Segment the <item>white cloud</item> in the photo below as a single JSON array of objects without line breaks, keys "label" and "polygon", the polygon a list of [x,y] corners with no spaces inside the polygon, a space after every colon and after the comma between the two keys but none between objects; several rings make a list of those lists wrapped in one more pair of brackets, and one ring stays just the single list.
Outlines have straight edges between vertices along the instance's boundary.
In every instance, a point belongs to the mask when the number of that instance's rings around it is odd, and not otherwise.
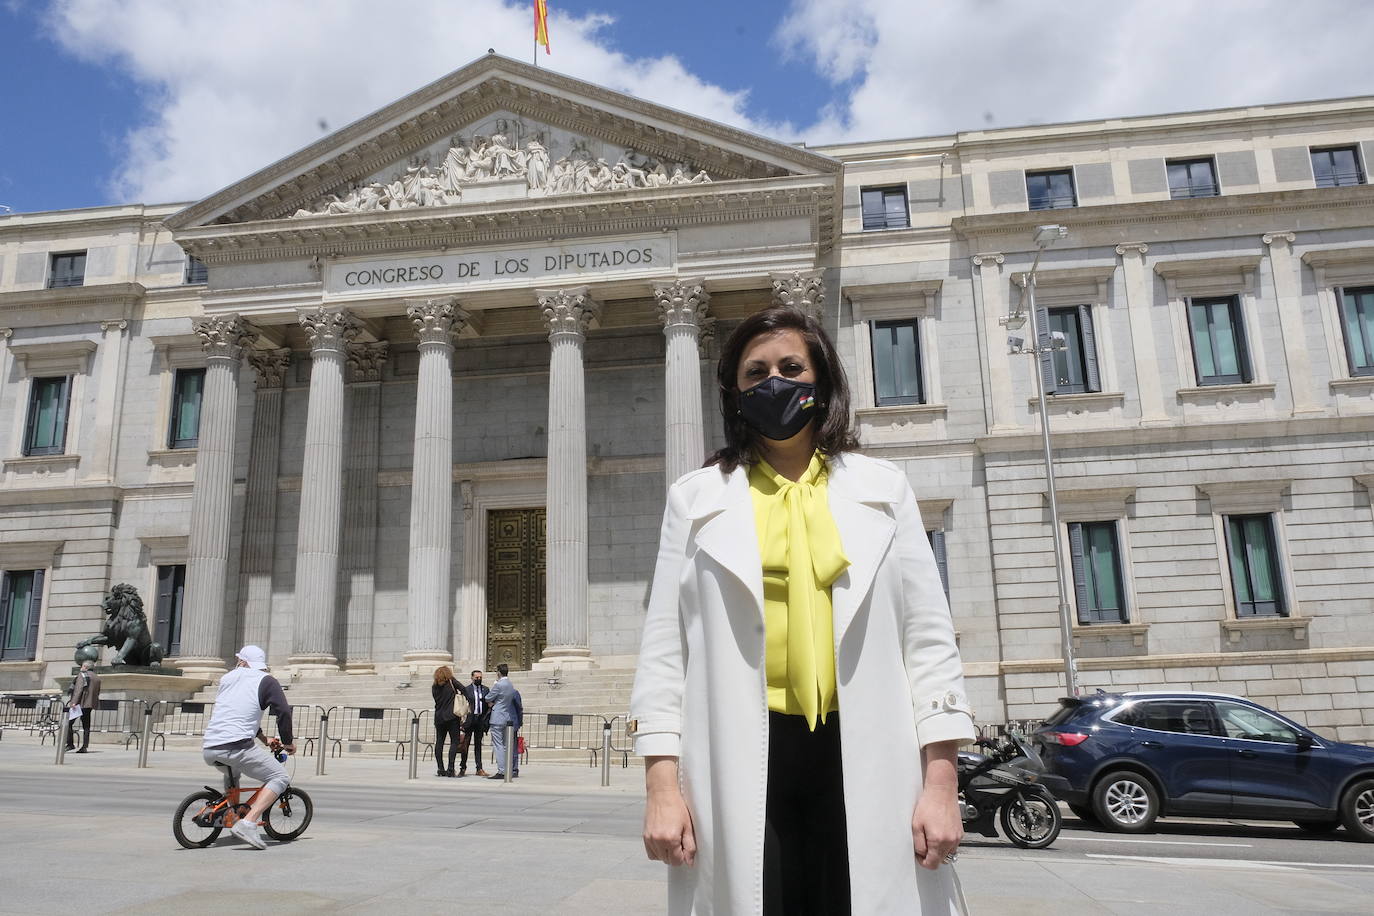
[{"label": "white cloud", "polygon": [[[532,48],[531,5],[523,0],[406,0],[334,0],[324,3],[218,0],[213,4],[181,0],[56,0],[48,20],[52,37],[80,58],[117,65],[147,89],[148,119],[124,138],[125,158],[110,183],[115,199],[154,202],[196,199],[234,182],[321,137],[320,120],[335,130],[405,95],[485,53],[489,47],[518,59],[529,59]],[[606,16],[566,17],[552,10],[550,23],[554,54],[539,61],[571,75],[737,126],[777,134],[791,132],[789,127],[757,123],[747,115],[747,92],[727,90],[699,79],[673,56],[633,58],[606,48],[598,33],[611,21]]]},{"label": "white cloud", "polygon": [[963,0],[794,0],[775,43],[807,59],[839,88],[842,99],[805,133],[811,142],[920,136],[983,128],[1358,95],[1374,92],[1374,71],[1367,62],[1374,33],[1374,4],[1328,0]]}]

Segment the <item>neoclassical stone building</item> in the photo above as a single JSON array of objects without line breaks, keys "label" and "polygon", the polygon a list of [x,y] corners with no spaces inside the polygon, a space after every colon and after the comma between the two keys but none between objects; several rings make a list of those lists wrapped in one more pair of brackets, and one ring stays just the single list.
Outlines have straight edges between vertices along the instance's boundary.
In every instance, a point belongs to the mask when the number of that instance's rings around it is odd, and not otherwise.
[{"label": "neoclassical stone building", "polygon": [[[697,466],[719,440],[713,368],[719,340],[743,316],[776,301],[813,311],[833,332],[850,371],[865,448],[907,469],[944,572],[975,704],[984,721],[1043,714],[1063,690],[1055,563],[1033,372],[1047,383],[1074,648],[1085,687],[1187,686],[1245,693],[1348,739],[1374,740],[1374,236],[1374,201],[1364,173],[1374,149],[1374,99],[1359,99],[987,131],[816,148],[776,142],[492,55],[191,206],[129,206],[0,217],[0,689],[35,689],[67,669],[73,644],[97,628],[100,594],[117,581],[139,586],[162,642],[185,670],[214,675],[243,641],[265,645],[274,666],[303,676],[418,671],[434,666],[633,667],[667,481]],[[1038,225],[1067,227],[1041,261],[1031,323],[1013,331]]]}]

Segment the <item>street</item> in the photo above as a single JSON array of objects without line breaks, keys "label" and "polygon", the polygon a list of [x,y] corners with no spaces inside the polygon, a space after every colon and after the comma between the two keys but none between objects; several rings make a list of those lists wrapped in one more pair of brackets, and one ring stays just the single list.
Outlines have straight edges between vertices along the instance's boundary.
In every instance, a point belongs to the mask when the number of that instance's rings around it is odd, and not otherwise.
[{"label": "street", "polygon": [[[192,749],[153,752],[148,770],[134,769],[136,753],[107,745],[53,767],[53,749],[10,735],[0,745],[0,913],[66,913],[76,908],[99,913],[418,911],[441,907],[500,910],[503,914],[664,913],[664,866],[645,860],[639,838],[642,797],[639,769],[612,768],[612,786],[603,789],[596,768],[530,762],[513,785],[478,779],[438,780],[424,761],[417,781],[407,781],[405,761],[356,757],[328,760],[328,776],[316,777],[314,758],[297,758],[294,782],[311,793],[316,815],[302,840],[257,852],[225,833],[209,850],[183,850],[171,836],[171,815],[181,797],[216,778]],[[1331,836],[1313,837],[1290,825],[1162,821],[1151,835],[1129,837],[1086,830],[1070,815],[1060,838],[1050,850],[1019,851],[1002,840],[968,836],[958,867],[973,913],[1057,914],[1118,913],[1370,913],[1374,888],[1374,847]]]}]

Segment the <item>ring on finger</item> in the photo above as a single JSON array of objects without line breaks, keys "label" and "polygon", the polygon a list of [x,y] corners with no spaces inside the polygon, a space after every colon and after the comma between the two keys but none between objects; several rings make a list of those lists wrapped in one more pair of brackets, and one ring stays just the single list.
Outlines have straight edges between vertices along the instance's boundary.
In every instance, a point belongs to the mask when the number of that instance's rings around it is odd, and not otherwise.
[{"label": "ring on finger", "polygon": [[958,850],[951,852],[944,857],[943,861],[948,864],[954,864],[959,856]]}]

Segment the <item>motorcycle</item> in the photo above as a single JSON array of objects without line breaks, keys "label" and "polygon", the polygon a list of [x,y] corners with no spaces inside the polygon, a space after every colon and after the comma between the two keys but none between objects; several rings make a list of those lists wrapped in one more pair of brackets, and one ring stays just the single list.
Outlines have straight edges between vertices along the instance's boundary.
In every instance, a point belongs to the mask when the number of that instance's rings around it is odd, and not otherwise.
[{"label": "motorcycle", "polygon": [[1014,845],[1027,849],[1045,848],[1056,840],[1061,830],[1061,815],[1054,795],[1039,781],[1045,773],[1044,765],[1036,752],[1017,736],[1008,734],[1000,743],[984,738],[975,742],[978,747],[986,749],[987,753],[959,751],[957,766],[961,815],[966,829],[990,837],[998,837],[995,821],[1000,819],[1003,832]]}]

